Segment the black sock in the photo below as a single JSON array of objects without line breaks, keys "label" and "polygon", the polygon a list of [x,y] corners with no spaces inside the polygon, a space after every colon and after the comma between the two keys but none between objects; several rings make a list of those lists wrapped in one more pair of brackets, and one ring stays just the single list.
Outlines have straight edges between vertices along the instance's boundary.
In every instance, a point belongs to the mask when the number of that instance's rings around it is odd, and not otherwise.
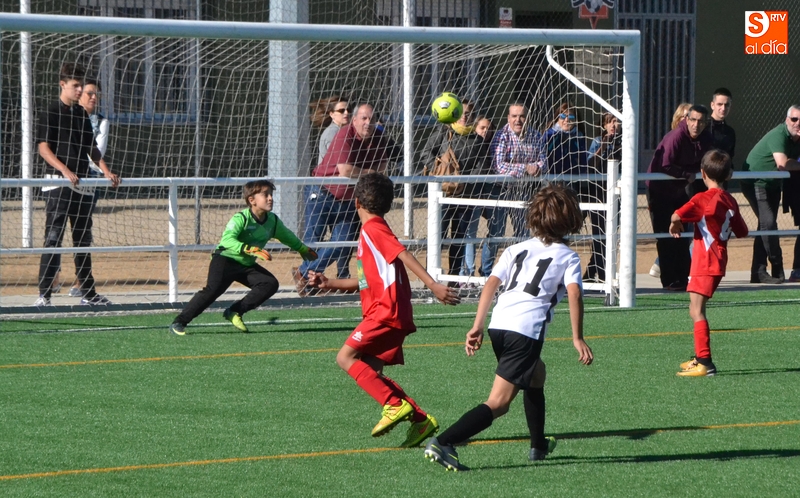
[{"label": "black sock", "polygon": [[523,394],[525,412],[527,424],[530,432],[531,444],[531,448],[547,451],[548,443],[544,436],[545,416],[545,397],[543,392],[543,388],[529,388],[524,390],[524,396]]},{"label": "black sock", "polygon": [[485,404],[480,404],[465,414],[454,424],[438,436],[437,439],[442,445],[451,445],[460,443],[490,427],[494,419],[491,409]]},{"label": "black sock", "polygon": [[712,363],[710,356],[709,358],[701,358],[697,357],[696,360],[699,363],[707,367],[709,367],[713,365],[713,361]]}]

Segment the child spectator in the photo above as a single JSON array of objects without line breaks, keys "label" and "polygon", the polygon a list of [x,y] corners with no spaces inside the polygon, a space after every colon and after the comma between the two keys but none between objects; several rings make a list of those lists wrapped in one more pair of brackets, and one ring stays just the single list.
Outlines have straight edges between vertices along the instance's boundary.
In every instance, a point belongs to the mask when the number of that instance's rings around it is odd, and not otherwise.
[{"label": "child spectator", "polygon": [[545,380],[545,366],[540,357],[547,327],[552,318],[555,306],[567,293],[569,302],[573,344],[579,353],[579,361],[587,366],[593,362],[593,354],[583,337],[583,308],[580,257],[566,245],[565,235],[581,231],[583,219],[577,196],[573,190],[554,184],[541,189],[528,204],[526,214],[527,224],[533,231],[533,238],[509,247],[502,255],[483,288],[473,326],[466,335],[465,350],[469,357],[481,348],[484,336],[484,322],[496,292],[502,284],[505,288],[498,297],[489,326],[489,334],[498,363],[494,383],[487,401],[464,414],[458,421],[440,435],[431,439],[424,452],[425,457],[442,465],[448,470],[468,470],[459,461],[454,445],[462,442],[488,428],[495,419],[507,413],[511,403],[520,390],[524,390],[524,407],[531,440],[529,460],[543,460],[555,447],[556,439],[544,436],[545,402],[543,387]]},{"label": "child spectator", "polygon": [[241,318],[245,313],[258,307],[273,295],[279,288],[278,280],[266,269],[256,264],[256,258],[270,262],[271,256],[263,248],[270,239],[275,238],[300,254],[305,261],[317,259],[317,253],[302,243],[296,235],[286,228],[278,217],[272,213],[274,184],[267,180],[256,180],[244,184],[243,196],[248,208],[236,213],[229,221],[222,235],[219,245],[212,255],[206,286],[193,297],[169,327],[170,332],[176,335],[185,335],[185,327],[225,292],[236,281],[252,290],[223,312],[223,317],[244,333],[249,331]]},{"label": "child spectator", "polygon": [[354,292],[360,291],[363,319],[339,351],[336,358],[338,365],[354,379],[356,383],[383,407],[382,418],[372,430],[372,437],[378,437],[387,433],[405,419],[412,423],[402,447],[415,447],[438,430],[438,424],[434,417],[422,410],[410,396],[394,381],[382,373],[384,365],[404,364],[402,345],[406,336],[415,331],[411,301],[411,291],[406,266],[431,290],[438,300],[445,304],[456,304],[460,301],[455,290],[435,281],[414,257],[397,239],[384,219],[384,215],[391,209],[394,185],[389,178],[379,173],[369,173],[360,178],[355,189],[355,204],[361,224],[357,253],[358,279],[328,279],[320,272],[309,271],[309,286]]},{"label": "child spectator", "polygon": [[709,190],[695,195],[672,215],[669,230],[673,237],[678,238],[684,229],[683,223],[694,223],[694,242],[689,282],[687,288],[690,295],[689,313],[694,323],[695,358],[681,364],[678,376],[694,377],[713,376],[717,371],[711,357],[709,325],[705,313],[706,303],[713,295],[726,271],[727,257],[727,242],[732,231],[739,239],[748,235],[748,229],[740,214],[736,200],[722,188],[722,184],[730,178],[732,171],[730,155],[720,150],[714,149],[704,155],[701,162],[702,179]]}]

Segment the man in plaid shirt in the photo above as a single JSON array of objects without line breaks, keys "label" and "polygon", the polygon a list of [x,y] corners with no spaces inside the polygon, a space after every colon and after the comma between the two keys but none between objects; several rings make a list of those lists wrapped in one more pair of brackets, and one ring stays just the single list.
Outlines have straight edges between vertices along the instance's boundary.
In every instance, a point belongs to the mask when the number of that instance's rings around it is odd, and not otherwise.
[{"label": "man in plaid shirt", "polygon": [[[493,170],[498,174],[518,178],[526,176],[538,176],[546,170],[546,152],[541,133],[526,126],[528,110],[522,102],[514,102],[509,107],[508,122],[493,138],[491,148]],[[493,198],[502,198],[506,200],[528,200],[535,189],[535,184],[514,182],[503,188],[498,184],[493,192]],[[502,237],[505,233],[507,208],[493,208],[493,215],[486,218],[490,219],[488,237]],[[512,208],[511,219],[515,237],[529,238],[529,233],[525,222],[524,210]],[[483,246],[481,274],[488,276],[491,272],[497,249],[497,243],[488,243]]]}]

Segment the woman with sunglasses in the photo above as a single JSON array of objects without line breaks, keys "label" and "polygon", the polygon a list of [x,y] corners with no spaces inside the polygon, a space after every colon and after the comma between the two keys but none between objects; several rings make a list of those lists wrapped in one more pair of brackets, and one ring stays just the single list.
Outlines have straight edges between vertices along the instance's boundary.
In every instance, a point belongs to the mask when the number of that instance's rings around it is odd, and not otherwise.
[{"label": "woman with sunglasses", "polygon": [[[320,136],[318,148],[318,158],[316,164],[321,164],[334,138],[342,127],[350,124],[351,114],[348,100],[345,96],[335,95],[310,104],[313,110],[311,118],[312,125],[325,128]],[[305,185],[304,190],[304,197],[306,201],[305,226],[303,237],[304,241],[309,243],[322,241],[328,228],[326,225],[313,222],[314,203],[320,198],[321,185]],[[337,260],[337,275],[340,279],[349,277],[349,264],[351,253],[346,250]]]},{"label": "woman with sunglasses", "polygon": [[318,149],[319,153],[318,157],[317,164],[321,163],[333,139],[341,128],[349,123],[351,117],[348,100],[344,97],[334,96],[327,100],[325,114],[320,125],[325,128],[320,137]]},{"label": "woman with sunglasses", "polygon": [[[577,129],[577,114],[568,102],[559,104],[549,129],[544,133],[550,174],[563,175],[579,175],[601,172],[595,167],[590,167],[590,156],[588,150],[588,138]],[[593,239],[590,260],[583,278],[587,281],[601,282],[605,280],[605,259],[603,251],[604,246],[601,240]],[[605,202],[605,192],[598,182],[583,180],[569,182],[569,186],[578,193],[580,202],[585,203]],[[595,211],[589,211],[592,235],[601,235],[605,226],[605,217],[603,213]]]}]

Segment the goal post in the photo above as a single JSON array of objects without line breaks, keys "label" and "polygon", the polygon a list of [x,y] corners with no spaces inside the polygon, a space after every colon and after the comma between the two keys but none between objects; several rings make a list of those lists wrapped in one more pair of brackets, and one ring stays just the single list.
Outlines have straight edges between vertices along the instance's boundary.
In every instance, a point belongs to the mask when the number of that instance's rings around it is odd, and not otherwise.
[{"label": "goal post", "polygon": [[[427,180],[417,177],[421,149],[435,124],[428,111],[433,95],[452,90],[475,103],[479,112],[491,116],[497,130],[503,126],[508,105],[523,95],[531,107],[530,125],[544,131],[554,104],[562,100],[576,101],[587,140],[599,135],[598,117],[611,108],[622,118],[618,287],[621,307],[635,305],[636,161],[640,37],[638,31],[553,30],[284,24],[1,13],[3,106],[0,112],[6,143],[3,147],[0,265],[16,265],[17,274],[4,272],[2,298],[35,288],[36,259],[42,254],[43,196],[35,188],[32,211],[24,207],[19,164],[33,164],[31,178],[42,178],[45,167],[16,121],[23,112],[33,124],[33,109],[41,109],[57,98],[58,67],[65,62],[81,62],[104,86],[100,111],[110,119],[109,166],[124,179],[119,191],[103,190],[95,217],[95,242],[86,252],[124,254],[124,247],[177,246],[164,254],[137,250],[130,253],[137,265],[146,253],[158,268],[153,274],[121,277],[94,271],[99,288],[117,286],[122,294],[135,294],[138,288],[163,288],[163,297],[147,298],[150,304],[168,306],[184,299],[180,292],[200,288],[205,271],[194,253],[216,243],[228,218],[243,207],[239,189],[227,183],[177,187],[167,196],[169,178],[212,178],[243,179],[265,176],[286,180],[276,196],[275,212],[300,236],[305,225],[303,188],[318,182],[301,180],[316,165],[319,130],[309,127],[309,104],[335,94],[350,96],[350,104],[372,102],[386,133],[397,145],[389,174],[406,183],[399,208],[391,213],[390,225],[422,260],[427,234],[422,187]],[[536,65],[548,46],[548,56],[582,70],[583,88]],[[193,218],[191,233],[164,232],[152,218]],[[20,82],[19,53],[28,54],[25,44],[30,42],[30,93]],[[275,276],[291,290],[288,262]],[[125,186],[125,178],[160,180],[133,188]],[[280,54],[295,54],[296,65],[272,60]],[[621,62],[592,68],[595,56]],[[33,225],[33,248],[21,235]],[[273,42],[293,44],[290,50],[275,50]],[[530,63],[533,71],[526,74],[519,61]]]}]

